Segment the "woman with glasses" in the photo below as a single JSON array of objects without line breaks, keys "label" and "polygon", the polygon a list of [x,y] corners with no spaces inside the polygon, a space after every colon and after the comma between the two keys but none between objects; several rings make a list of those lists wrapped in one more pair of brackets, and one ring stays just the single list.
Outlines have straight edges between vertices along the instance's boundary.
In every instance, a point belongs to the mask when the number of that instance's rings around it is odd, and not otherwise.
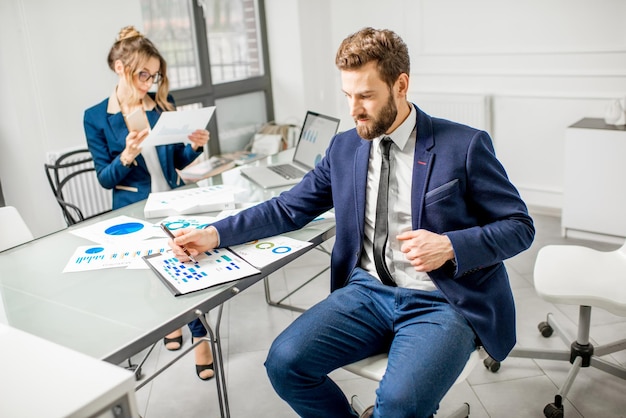
[{"label": "woman with glasses", "polygon": [[[205,129],[196,130],[188,136],[191,144],[180,143],[142,147],[142,141],[147,137],[150,128],[156,124],[162,112],[175,110],[174,100],[169,93],[166,62],[152,42],[130,25],[121,30],[108,55],[108,66],[120,77],[110,97],[85,111],[84,125],[88,146],[93,158],[99,182],[104,188],[113,190],[113,210],[147,198],[150,192],[166,191],[184,185],[176,170],[184,168],[196,159],[202,152],[209,139],[209,132]],[[212,355],[208,342],[202,341],[195,349],[197,375],[204,381],[214,377]],[[163,339],[167,350],[178,350],[183,346],[182,330],[179,329]],[[206,336],[207,331],[198,319],[188,324],[193,338],[198,339]],[[156,91],[150,91],[155,84]]]}]

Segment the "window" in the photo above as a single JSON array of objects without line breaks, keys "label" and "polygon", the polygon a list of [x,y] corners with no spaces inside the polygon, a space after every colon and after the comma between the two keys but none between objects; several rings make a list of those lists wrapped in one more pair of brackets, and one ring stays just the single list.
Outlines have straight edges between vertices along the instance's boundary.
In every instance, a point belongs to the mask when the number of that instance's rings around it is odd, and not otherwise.
[{"label": "window", "polygon": [[143,31],[155,44],[166,60],[171,92],[178,106],[217,106],[216,113],[209,126],[211,137],[209,148],[210,155],[234,151],[243,148],[252,138],[257,129],[265,122],[273,120],[273,104],[269,71],[263,0],[167,0],[141,0],[144,25]]}]

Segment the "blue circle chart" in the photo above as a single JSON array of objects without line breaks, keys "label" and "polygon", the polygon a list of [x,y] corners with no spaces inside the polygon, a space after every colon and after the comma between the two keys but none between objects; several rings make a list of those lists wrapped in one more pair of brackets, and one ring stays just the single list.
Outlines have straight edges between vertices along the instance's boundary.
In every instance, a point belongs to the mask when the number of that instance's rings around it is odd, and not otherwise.
[{"label": "blue circle chart", "polygon": [[128,222],[130,223],[125,223],[111,226],[104,231],[107,235],[113,235],[117,236],[121,235],[125,235],[137,232],[144,228],[143,224],[136,222]]},{"label": "blue circle chart", "polygon": [[96,254],[101,252],[105,250],[104,249],[103,247],[90,247],[92,248],[88,248],[85,252],[87,254]]},{"label": "blue circle chart", "polygon": [[188,221],[180,220],[178,221],[174,221],[166,223],[166,225],[168,229],[173,230],[182,229],[187,227],[191,225]]},{"label": "blue circle chart", "polygon": [[285,246],[279,246],[273,249],[272,248],[272,252],[278,254],[282,254],[290,252],[292,250],[291,247]]}]

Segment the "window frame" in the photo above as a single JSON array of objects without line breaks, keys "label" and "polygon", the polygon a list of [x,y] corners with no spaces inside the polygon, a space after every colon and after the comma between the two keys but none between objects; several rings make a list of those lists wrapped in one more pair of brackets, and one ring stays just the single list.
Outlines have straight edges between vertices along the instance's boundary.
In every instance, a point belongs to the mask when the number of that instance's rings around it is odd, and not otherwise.
[{"label": "window frame", "polygon": [[[199,86],[174,90],[170,91],[178,106],[200,103],[204,106],[214,106],[216,99],[221,99],[248,93],[259,92],[264,92],[267,122],[274,120],[274,110],[268,47],[266,18],[264,0],[255,0],[257,4],[261,45],[262,49],[263,75],[225,83],[213,84],[211,73],[211,63],[208,45],[208,35],[201,0],[192,0],[192,10],[194,22],[201,82]],[[217,117],[213,117],[207,129],[211,132],[211,139],[208,145],[210,155],[217,155],[221,154]]]}]

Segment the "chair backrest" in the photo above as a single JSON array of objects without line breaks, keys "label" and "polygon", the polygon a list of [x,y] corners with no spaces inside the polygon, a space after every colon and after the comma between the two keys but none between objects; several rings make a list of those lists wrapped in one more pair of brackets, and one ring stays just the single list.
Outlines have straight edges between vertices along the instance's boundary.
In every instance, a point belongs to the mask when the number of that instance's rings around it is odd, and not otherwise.
[{"label": "chair backrest", "polygon": [[61,209],[67,225],[72,225],[111,210],[112,206],[111,193],[100,186],[98,182],[92,157],[88,149],[76,149],[59,155],[53,162],[44,164],[47,178],[53,193]]},{"label": "chair backrest", "polygon": [[0,230],[2,231],[0,234],[0,252],[34,239],[32,233],[15,207],[9,206],[0,207]]}]

